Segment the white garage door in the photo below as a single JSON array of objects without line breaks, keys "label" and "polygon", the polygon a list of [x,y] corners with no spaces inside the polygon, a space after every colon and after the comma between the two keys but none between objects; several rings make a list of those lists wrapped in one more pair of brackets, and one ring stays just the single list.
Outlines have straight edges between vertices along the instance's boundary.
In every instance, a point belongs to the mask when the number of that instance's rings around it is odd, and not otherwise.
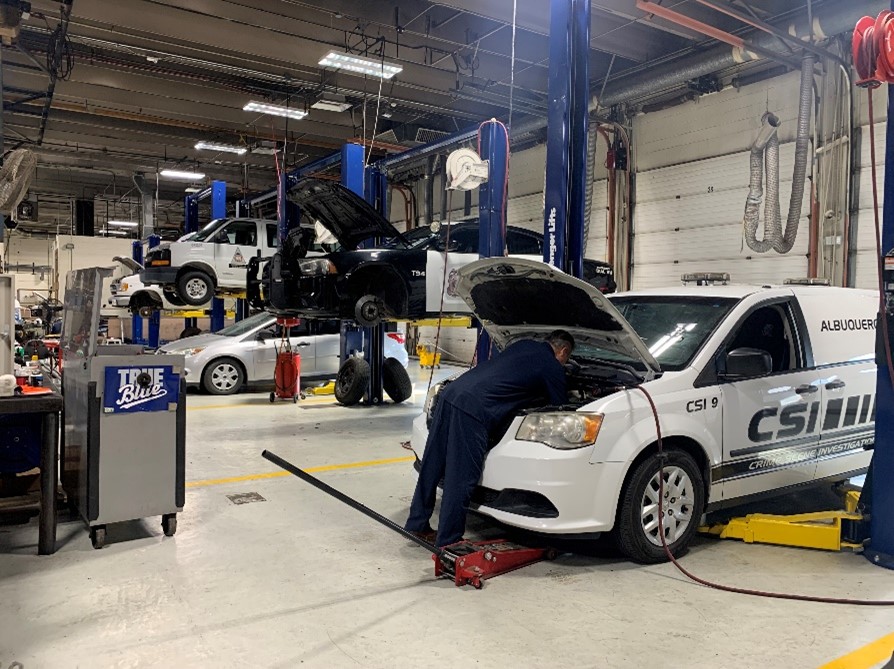
[{"label": "white garage door", "polygon": [[[807,276],[807,263],[809,196],[806,188],[797,242],[789,254],[780,255],[773,251],[758,255],[745,246],[742,231],[742,220],[749,179],[749,151],[640,172],[637,178],[633,259],[633,289],[679,284],[681,274],[689,272],[729,272],[734,283],[775,284],[789,278]],[[782,216],[787,216],[795,144],[787,143],[780,147],[780,185]]]},{"label": "white garage door", "polygon": [[[876,243],[875,238],[872,187],[869,125],[861,127],[860,170],[858,202],[859,208],[856,218],[856,249],[854,273],[856,288],[877,288],[878,284]],[[886,122],[875,123],[875,131],[879,206],[879,217],[880,223],[884,201]]]}]

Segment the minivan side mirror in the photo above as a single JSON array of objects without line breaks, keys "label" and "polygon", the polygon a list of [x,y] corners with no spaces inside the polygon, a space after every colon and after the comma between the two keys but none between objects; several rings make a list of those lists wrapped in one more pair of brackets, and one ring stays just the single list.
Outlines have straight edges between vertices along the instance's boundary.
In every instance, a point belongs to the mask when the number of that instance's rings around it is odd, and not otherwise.
[{"label": "minivan side mirror", "polygon": [[741,347],[728,352],[726,358],[726,371],[721,377],[727,380],[758,377],[769,374],[772,370],[772,359],[769,353],[760,349]]}]

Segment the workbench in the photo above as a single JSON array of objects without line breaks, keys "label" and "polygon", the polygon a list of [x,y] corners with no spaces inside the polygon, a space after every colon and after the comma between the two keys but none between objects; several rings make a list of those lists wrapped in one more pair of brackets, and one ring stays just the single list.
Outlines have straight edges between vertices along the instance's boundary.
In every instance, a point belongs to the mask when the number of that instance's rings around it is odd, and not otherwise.
[{"label": "workbench", "polygon": [[[21,415],[42,415],[41,430],[39,521],[38,555],[49,555],[55,553],[57,516],[56,508],[59,466],[59,433],[60,417],[63,407],[63,400],[61,395],[50,393],[39,395],[6,397],[0,398],[0,415],[8,416]],[[34,506],[27,503],[27,496],[20,498],[24,503],[17,508],[21,509]],[[6,498],[3,503],[14,502],[15,498]]]}]

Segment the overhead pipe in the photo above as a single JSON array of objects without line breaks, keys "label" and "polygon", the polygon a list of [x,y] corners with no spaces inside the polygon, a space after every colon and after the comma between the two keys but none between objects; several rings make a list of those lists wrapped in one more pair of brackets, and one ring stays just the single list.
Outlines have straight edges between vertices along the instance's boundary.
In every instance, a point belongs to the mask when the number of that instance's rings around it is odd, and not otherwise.
[{"label": "overhead pipe", "polygon": [[[743,49],[721,46],[709,50],[649,67],[638,74],[619,78],[607,85],[600,105],[606,107],[641,98],[682,85],[691,80],[726,69],[739,64],[760,59],[758,55]],[[859,0],[848,3],[831,3],[815,12],[812,30],[805,21],[792,22],[785,31],[800,40],[806,40],[812,35],[815,39],[820,40],[839,33],[850,32],[858,19],[864,15],[876,15],[881,11],[888,8],[886,0]],[[754,36],[751,45],[777,53],[781,53],[777,37],[765,33]]]}]

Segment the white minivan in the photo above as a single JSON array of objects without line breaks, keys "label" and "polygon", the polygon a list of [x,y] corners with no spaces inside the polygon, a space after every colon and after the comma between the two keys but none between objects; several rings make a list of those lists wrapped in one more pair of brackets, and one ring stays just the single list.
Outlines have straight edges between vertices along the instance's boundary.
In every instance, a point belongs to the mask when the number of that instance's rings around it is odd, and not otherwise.
[{"label": "white minivan", "polygon": [[274,253],[278,244],[278,228],[277,221],[240,218],[225,218],[211,221],[199,231],[174,242],[162,243],[146,252],[144,267],[140,275],[143,283],[159,285],[174,303],[180,302],[192,306],[202,306],[216,294],[240,294],[245,292],[247,266],[250,258],[259,255],[266,257]]},{"label": "white minivan", "polygon": [[[676,555],[688,545],[704,513],[821,482],[843,481],[866,470],[874,437],[876,366],[874,357],[878,292],[816,285],[689,285],[605,296],[591,286],[540,262],[496,257],[478,261],[460,270],[458,290],[501,350],[518,339],[544,337],[559,327],[571,332],[577,344],[568,367],[568,401],[561,407],[535,407],[515,417],[504,433],[496,435],[471,503],[480,512],[509,525],[543,533],[591,535],[610,532],[622,553],[644,564],[666,559],[657,516],[662,507],[665,541]],[[413,423],[412,448],[422,458],[433,407],[447,380],[431,389],[422,415]],[[659,470],[655,417],[641,388],[654,397],[664,442],[664,500],[659,508]]]}]

